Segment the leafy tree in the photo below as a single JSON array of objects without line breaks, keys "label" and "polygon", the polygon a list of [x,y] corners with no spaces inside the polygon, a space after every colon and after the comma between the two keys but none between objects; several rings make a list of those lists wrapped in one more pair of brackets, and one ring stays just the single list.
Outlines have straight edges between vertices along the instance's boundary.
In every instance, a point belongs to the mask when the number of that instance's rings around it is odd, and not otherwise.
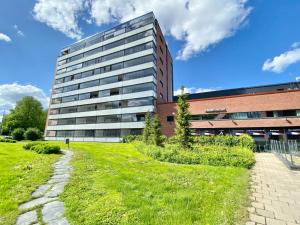
[{"label": "leafy tree", "polygon": [[44,130],[45,122],[46,124],[47,111],[44,111],[42,106],[40,102],[34,98],[30,96],[26,96],[21,99],[21,100],[17,102],[16,106],[9,114],[4,117],[3,122],[3,129],[4,131],[8,131],[10,132],[16,128],[22,128],[26,130],[27,129],[31,127],[35,127],[42,131]]},{"label": "leafy tree", "polygon": [[163,145],[162,144],[162,141],[161,126],[159,118],[157,115],[155,115],[152,121],[152,125],[151,140],[152,144],[159,146]]},{"label": "leafy tree", "polygon": [[191,133],[189,128],[190,126],[190,118],[191,116],[189,110],[189,104],[187,100],[188,95],[184,93],[184,88],[185,87],[181,86],[181,93],[178,97],[177,104],[177,112],[175,124],[176,124],[175,133],[175,138],[177,141],[180,147],[185,148],[190,148],[191,144]]},{"label": "leafy tree", "polygon": [[143,141],[145,144],[149,144],[151,135],[152,127],[151,115],[150,112],[147,112],[145,116],[145,126],[143,132]]},{"label": "leafy tree", "polygon": [[14,140],[20,141],[24,139],[24,134],[25,130],[22,128],[16,128],[12,133],[13,139],[16,139]]}]

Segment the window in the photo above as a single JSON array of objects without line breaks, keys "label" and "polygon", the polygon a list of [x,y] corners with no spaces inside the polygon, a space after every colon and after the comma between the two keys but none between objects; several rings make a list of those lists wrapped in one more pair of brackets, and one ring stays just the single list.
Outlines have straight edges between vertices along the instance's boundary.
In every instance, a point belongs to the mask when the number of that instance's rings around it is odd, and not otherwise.
[{"label": "window", "polygon": [[92,111],[96,110],[96,105],[94,104],[90,104],[92,105],[84,105],[78,106],[77,111],[79,112]]},{"label": "window", "polygon": [[58,121],[59,120],[49,120],[48,123],[49,126],[53,126],[57,125]]},{"label": "window", "polygon": [[161,35],[159,35],[160,40],[163,44],[163,40]]},{"label": "window", "polygon": [[83,67],[85,67],[93,65],[97,63],[97,59],[94,59],[87,61],[83,63]]},{"label": "window", "polygon": [[74,80],[74,75],[70,75],[72,76],[68,76],[64,78],[64,82],[68,82]]},{"label": "window", "polygon": [[191,120],[214,120],[217,115],[218,117],[218,114],[205,114],[203,115],[191,115]]},{"label": "window", "polygon": [[123,75],[124,82],[126,80],[130,80],[144,77],[152,75],[156,74],[154,73],[156,72],[152,69],[144,69],[146,70],[142,70],[129,73]]},{"label": "window", "polygon": [[111,76],[113,77],[109,77],[101,79],[100,80],[100,84],[102,85],[112,83],[118,82],[119,80],[119,76]]},{"label": "window", "polygon": [[99,48],[96,48],[84,53],[85,58],[86,57],[97,53],[102,51],[102,47],[97,47]]},{"label": "window", "polygon": [[91,81],[83,83],[80,84],[80,89],[82,89],[92,87],[100,85],[99,84],[99,80],[93,80],[95,81]]},{"label": "window", "polygon": [[163,77],[164,75],[163,70],[160,68],[160,72]]},{"label": "window", "polygon": [[162,54],[163,54],[163,51],[161,46],[159,44],[159,48]]},{"label": "window", "polygon": [[55,84],[60,84],[64,82],[63,80],[65,79],[61,78],[60,79],[56,79],[55,82]]},{"label": "window", "polygon": [[106,61],[117,58],[124,56],[124,51],[119,51],[117,52],[103,56],[102,59],[103,62]]},{"label": "window", "polygon": [[98,121],[97,120],[95,116],[91,117],[82,117],[76,118],[76,124],[94,124]]},{"label": "window", "polygon": [[173,122],[174,120],[174,116],[167,116],[167,122]]},{"label": "window", "polygon": [[64,87],[64,92],[67,92],[75,90],[79,89],[78,88],[78,84],[73,85]]},{"label": "window", "polygon": [[130,60],[124,62],[124,68],[125,68],[141,64],[153,61],[154,59],[153,55],[147,55],[149,56],[145,56],[138,58]]},{"label": "window", "polygon": [[76,124],[76,119],[74,118],[67,118],[63,119],[59,119],[58,121],[58,125],[72,125]]},{"label": "window", "polygon": [[63,92],[63,88],[57,88],[53,90],[53,94],[58,94]]},{"label": "window", "polygon": [[50,110],[49,114],[52,115],[60,114],[59,113],[59,109],[50,109]]},{"label": "window", "polygon": [[162,87],[164,86],[162,81],[160,79],[160,83]]},{"label": "window", "polygon": [[143,84],[140,84],[131,86],[123,87],[123,94],[133,93],[137,92],[141,92],[150,90],[154,90],[154,84],[152,83],[147,83]]},{"label": "window", "polygon": [[95,135],[95,130],[77,130],[74,132],[74,136],[77,137],[94,137]]},{"label": "window", "polygon": [[121,120],[121,115],[108,115],[104,116],[98,116],[97,119],[97,123],[111,123],[120,122]]},{"label": "window", "polygon": [[77,107],[67,107],[65,108],[61,108],[60,110],[60,114],[73,113],[77,112]]},{"label": "window", "polygon": [[56,131],[56,137],[73,137],[74,135],[74,131]]},{"label": "window", "polygon": [[112,129],[108,130],[96,130],[95,135],[97,137],[119,137],[121,132],[120,131],[119,129]]},{"label": "window", "polygon": [[88,71],[81,73],[81,78],[83,78],[88,77],[93,75],[93,70],[89,70],[91,71]]},{"label": "window", "polygon": [[99,92],[91,92],[90,95],[91,100],[93,98],[98,98],[99,96]]},{"label": "window", "polygon": [[77,101],[78,99],[78,95],[76,95],[72,96],[62,97],[62,101],[63,103],[66,102]]},{"label": "window", "polygon": [[46,136],[49,137],[55,137],[56,135],[56,131],[47,131]]},{"label": "window", "polygon": [[97,105],[97,109],[99,110],[103,110],[112,109],[120,108],[121,102],[119,101],[114,101],[112,102],[108,102],[102,103]]},{"label": "window", "polygon": [[160,93],[160,98],[163,99],[164,99],[164,97],[162,93]]},{"label": "window", "polygon": [[122,117],[122,122],[140,122],[145,120],[145,114],[123,114]]},{"label": "window", "polygon": [[61,98],[56,98],[52,99],[52,104],[56,104],[61,103],[62,99],[61,101]]},{"label": "window", "polygon": [[163,60],[160,56],[159,58],[162,65],[164,64]]},{"label": "window", "polygon": [[123,104],[122,107],[135,107],[148,105],[152,105],[153,103],[153,98],[151,97],[147,97],[149,98],[132,99],[128,100],[123,100]]},{"label": "window", "polygon": [[83,93],[85,94],[80,94],[79,96],[79,100],[91,99],[90,98],[90,93]]},{"label": "window", "polygon": [[66,70],[67,72],[82,68],[82,63],[78,64],[77,64],[66,68]]}]

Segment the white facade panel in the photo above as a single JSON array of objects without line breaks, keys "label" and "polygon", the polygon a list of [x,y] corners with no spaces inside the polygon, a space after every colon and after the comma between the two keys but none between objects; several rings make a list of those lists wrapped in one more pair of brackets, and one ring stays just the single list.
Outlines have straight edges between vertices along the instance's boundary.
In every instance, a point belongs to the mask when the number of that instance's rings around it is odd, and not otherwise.
[{"label": "white facade panel", "polygon": [[153,62],[150,62],[146,63],[118,70],[112,71],[105,73],[99,74],[84,78],[71,81],[59,84],[56,84],[52,87],[55,88],[60,88],[66,86],[75,85],[73,84],[78,84],[94,80],[98,80],[97,79],[110,77],[123,74],[146,69],[150,68],[154,68],[156,71],[156,66]]},{"label": "white facade panel", "polygon": [[52,141],[63,141],[67,138],[70,139],[71,143],[72,141],[77,142],[109,142],[116,143],[121,141],[122,139],[123,138],[115,137],[110,137],[96,138],[92,137],[88,138],[74,137],[45,137],[45,140]]},{"label": "white facade panel", "polygon": [[155,28],[153,24],[148,24],[148,25],[141,27],[131,31],[109,39],[87,47],[63,56],[59,56],[56,61],[60,61],[76,55],[80,54],[98,47],[100,47],[107,44],[112,43],[114,42],[130,36],[146,31],[150,29],[154,29],[155,31]]},{"label": "white facade panel", "polygon": [[92,111],[82,112],[63,114],[50,115],[49,114],[48,119],[58,119],[80,117],[98,116],[107,115],[127,114],[133,113],[152,112],[153,112],[155,108],[153,105],[151,105],[147,106],[132,107],[124,108],[112,109],[102,110]]},{"label": "white facade panel", "polygon": [[47,130],[49,131],[52,130],[92,130],[111,129],[126,129],[135,128],[133,129],[139,128],[143,128],[144,126],[144,122],[118,122],[116,123],[108,123],[90,124],[86,124],[68,125],[64,125],[48,126]]},{"label": "white facade panel", "polygon": [[57,79],[84,72],[106,66],[122,62],[133,59],[142,57],[148,55],[154,54],[154,49],[152,48],[150,49],[149,49],[139,52],[125,56],[110,60],[96,64],[89,66],[85,67],[75,70],[61,74],[57,75],[56,78]]},{"label": "white facade panel", "polygon": [[136,79],[118,82],[102,85],[97,86],[93,87],[76,90],[68,92],[61,93],[52,95],[52,98],[56,98],[74,95],[92,92],[95,91],[99,91],[114,88],[116,88],[128,86],[145,83],[152,82],[156,83],[156,79],[153,77],[155,76],[146,76],[148,77],[144,77]]},{"label": "white facade panel", "polygon": [[139,92],[135,93],[119,95],[103,97],[76,101],[63,103],[56,104],[52,104],[50,108],[52,109],[66,107],[73,106],[90,104],[106,102],[121,100],[131,99],[138,98],[148,97],[152,97],[156,98],[156,92],[151,90],[149,91]]},{"label": "white facade panel", "polygon": [[153,41],[155,43],[157,42],[153,36],[149,36],[138,40],[124,45],[118,46],[114,48],[103,51],[100,52],[86,57],[80,58],[82,59],[75,60],[71,62],[59,66],[58,65],[56,70],[58,70],[74,65],[82,63],[89,60],[93,59],[110,54],[116,52],[132,47],[146,43]]}]

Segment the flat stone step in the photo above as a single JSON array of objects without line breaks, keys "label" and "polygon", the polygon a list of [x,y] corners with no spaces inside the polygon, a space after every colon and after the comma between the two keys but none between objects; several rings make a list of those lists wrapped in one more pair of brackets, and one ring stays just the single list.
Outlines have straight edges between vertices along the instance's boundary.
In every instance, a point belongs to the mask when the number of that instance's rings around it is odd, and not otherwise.
[{"label": "flat stone step", "polygon": [[30,211],[25,213],[18,216],[16,223],[16,225],[30,225],[34,223],[37,223],[38,221],[37,213],[34,209],[33,211]]}]

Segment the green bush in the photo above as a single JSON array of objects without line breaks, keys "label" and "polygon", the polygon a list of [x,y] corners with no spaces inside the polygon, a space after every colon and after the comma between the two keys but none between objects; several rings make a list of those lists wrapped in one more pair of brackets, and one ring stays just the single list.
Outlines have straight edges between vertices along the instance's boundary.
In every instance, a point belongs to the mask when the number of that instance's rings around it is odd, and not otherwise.
[{"label": "green bush", "polygon": [[35,141],[41,138],[42,135],[40,130],[36,128],[28,128],[25,133],[25,135],[24,133],[25,139],[33,141]]},{"label": "green bush", "polygon": [[177,145],[168,145],[164,148],[151,145],[146,145],[138,141],[135,145],[136,149],[144,154],[149,156],[157,160],[167,162],[183,164],[201,164],[215,166],[232,166],[237,167],[250,168],[255,162],[253,153],[250,149],[242,147],[236,146],[238,147],[214,146],[208,146],[194,145],[192,150],[183,150]]},{"label": "green bush", "polygon": [[255,145],[253,138],[251,136],[244,134],[239,136],[227,135],[207,136],[197,136],[193,137],[193,142],[196,144],[206,146],[214,145],[232,147],[236,146],[245,147],[251,149],[253,149]]},{"label": "green bush", "polygon": [[142,141],[143,138],[142,135],[127,135],[123,137],[122,140],[123,143],[130,143],[134,141]]},{"label": "green bush", "polygon": [[14,140],[20,141],[24,139],[24,135],[25,131],[23,128],[17,128],[15,129],[14,129],[12,133],[13,139],[16,139]]},{"label": "green bush", "polygon": [[50,145],[46,143],[36,143],[32,142],[24,145],[23,147],[25,150],[29,150],[37,152],[39,154],[60,154],[61,152],[60,146],[52,145]]},{"label": "green bush", "polygon": [[12,143],[16,143],[18,141],[15,140],[3,138],[0,138],[0,142]]}]

